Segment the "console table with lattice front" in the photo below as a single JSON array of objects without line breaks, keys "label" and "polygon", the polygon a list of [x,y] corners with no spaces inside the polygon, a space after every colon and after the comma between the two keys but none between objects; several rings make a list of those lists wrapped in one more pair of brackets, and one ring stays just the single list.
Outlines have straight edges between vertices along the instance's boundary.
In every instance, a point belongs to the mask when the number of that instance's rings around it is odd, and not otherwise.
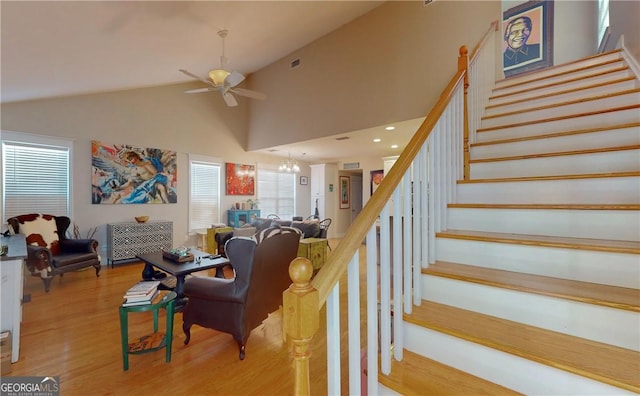
[{"label": "console table with lattice front", "polygon": [[113,223],[107,224],[107,254],[108,262],[112,264],[119,261],[136,259],[136,255],[147,253],[171,249],[173,244],[173,223],[170,221],[151,221],[144,223],[129,222]]}]

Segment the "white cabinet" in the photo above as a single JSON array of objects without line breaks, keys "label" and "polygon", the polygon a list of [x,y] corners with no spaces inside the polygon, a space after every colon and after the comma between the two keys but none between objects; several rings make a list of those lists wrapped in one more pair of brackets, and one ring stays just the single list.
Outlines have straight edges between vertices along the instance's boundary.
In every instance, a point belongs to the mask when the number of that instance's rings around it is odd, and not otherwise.
[{"label": "white cabinet", "polygon": [[127,222],[107,224],[107,256],[108,260],[112,265],[115,261],[133,259],[139,254],[152,252],[162,250],[171,250],[173,242],[172,221],[152,221],[145,223]]},{"label": "white cabinet", "polygon": [[10,237],[0,237],[1,244],[8,245],[8,253],[4,256],[0,256],[0,278],[1,280],[0,295],[2,303],[0,321],[0,330],[4,331],[8,330],[11,331],[11,341],[12,347],[11,362],[14,363],[19,359],[21,323],[22,319],[22,302],[24,277],[23,263],[27,256],[26,243],[24,235],[15,235]]}]

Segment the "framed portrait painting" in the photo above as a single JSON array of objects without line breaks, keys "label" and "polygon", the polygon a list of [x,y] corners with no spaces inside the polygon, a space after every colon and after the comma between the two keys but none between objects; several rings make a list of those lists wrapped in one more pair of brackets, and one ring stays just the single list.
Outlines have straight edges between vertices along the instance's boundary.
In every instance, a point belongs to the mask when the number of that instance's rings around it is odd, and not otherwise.
[{"label": "framed portrait painting", "polygon": [[503,71],[506,77],[552,66],[553,62],[553,0],[531,0],[505,11],[503,15],[502,31],[503,35]]},{"label": "framed portrait painting", "polygon": [[370,172],[371,176],[370,189],[370,195],[374,195],[373,194],[377,189],[382,181],[384,177],[384,170],[380,169],[382,170],[375,170]]},{"label": "framed portrait painting", "polygon": [[232,163],[225,163],[226,191],[226,195],[255,195],[255,166],[253,165],[238,164]]},{"label": "framed portrait painting", "polygon": [[340,209],[346,209],[350,208],[350,176],[339,176],[340,199]]}]

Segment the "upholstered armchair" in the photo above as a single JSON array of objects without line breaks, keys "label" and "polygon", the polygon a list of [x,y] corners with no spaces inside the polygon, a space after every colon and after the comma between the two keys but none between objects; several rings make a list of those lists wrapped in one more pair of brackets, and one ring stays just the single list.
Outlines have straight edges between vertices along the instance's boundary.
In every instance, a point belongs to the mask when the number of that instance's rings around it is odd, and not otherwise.
[{"label": "upholstered armchair", "polygon": [[26,261],[26,266],[32,275],[41,277],[44,283],[45,291],[49,292],[52,279],[57,275],[62,276],[64,273],[92,266],[98,277],[101,267],[100,258],[97,252],[98,242],[94,239],[71,239],[67,238],[66,232],[70,225],[70,219],[65,216],[56,216],[44,214],[29,214],[17,216],[7,220],[14,233],[19,233],[25,235],[28,255]]},{"label": "upholstered armchair", "polygon": [[225,250],[236,275],[233,279],[191,277],[185,281],[184,292],[188,300],[183,312],[183,330],[186,336],[185,345],[190,342],[190,328],[194,324],[231,334],[239,346],[239,357],[242,361],[245,356],[245,346],[252,330],[258,326],[267,318],[268,314],[277,310],[282,303],[282,295],[291,283],[289,275],[289,264],[297,255],[300,234],[295,230],[285,227],[265,230],[254,238],[242,237],[234,237],[226,242]]}]

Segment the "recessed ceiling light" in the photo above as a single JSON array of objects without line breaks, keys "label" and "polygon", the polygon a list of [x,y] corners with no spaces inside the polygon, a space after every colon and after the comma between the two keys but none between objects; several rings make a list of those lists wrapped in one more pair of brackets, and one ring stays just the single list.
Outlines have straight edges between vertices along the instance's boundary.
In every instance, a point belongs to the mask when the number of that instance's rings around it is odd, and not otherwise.
[{"label": "recessed ceiling light", "polygon": [[381,139],[379,138],[375,138],[374,137],[373,142],[377,143],[381,142]]},{"label": "recessed ceiling light", "polygon": [[389,126],[385,127],[385,130],[390,131],[395,130],[395,126]]},{"label": "recessed ceiling light", "polygon": [[394,144],[390,146],[392,147],[390,148],[394,149],[398,148],[398,145],[396,144]]}]

